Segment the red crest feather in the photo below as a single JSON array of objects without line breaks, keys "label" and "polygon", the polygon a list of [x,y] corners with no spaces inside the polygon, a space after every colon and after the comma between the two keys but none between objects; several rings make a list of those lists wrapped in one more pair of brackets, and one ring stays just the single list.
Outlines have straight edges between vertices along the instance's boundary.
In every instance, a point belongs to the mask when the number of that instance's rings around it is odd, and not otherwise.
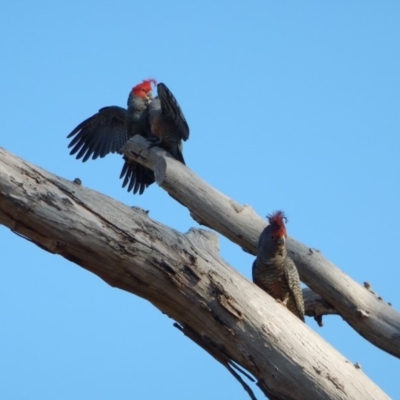
[{"label": "red crest feather", "polygon": [[287,219],[283,211],[277,211],[267,216],[268,219],[273,233],[276,237],[287,236],[285,224],[286,221],[287,223]]},{"label": "red crest feather", "polygon": [[141,95],[140,94],[141,91],[145,91],[146,93],[152,91],[152,83],[154,86],[157,85],[157,81],[154,79],[149,79],[147,80],[143,80],[142,83],[139,84],[133,87],[132,92],[137,95]]}]

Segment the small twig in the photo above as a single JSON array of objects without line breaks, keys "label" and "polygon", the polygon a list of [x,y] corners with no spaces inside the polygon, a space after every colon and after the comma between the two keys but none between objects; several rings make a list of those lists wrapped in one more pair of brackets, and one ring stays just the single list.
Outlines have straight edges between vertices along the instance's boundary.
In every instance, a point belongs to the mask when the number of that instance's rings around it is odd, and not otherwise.
[{"label": "small twig", "polygon": [[252,378],[240,368],[232,362],[226,354],[222,350],[220,347],[208,339],[199,335],[188,326],[183,326],[177,323],[174,323],[173,326],[178,329],[186,336],[192,340],[206,351],[215,359],[228,369],[228,370],[242,386],[249,395],[252,400],[257,400],[251,388],[233,368],[233,367],[237,369],[247,377],[254,382],[254,379]]},{"label": "small twig", "polygon": [[230,360],[230,364],[233,368],[237,369],[240,373],[244,375],[250,380],[253,382],[255,382],[257,381],[244,370],[238,365],[234,362],[235,361]]},{"label": "small twig", "polygon": [[[253,392],[249,386],[236,371],[232,368],[233,364],[232,366],[228,361],[227,363],[223,363],[223,364],[233,376],[237,379],[244,389],[249,395],[252,400],[257,400]],[[247,377],[250,377],[246,374],[243,374]]]},{"label": "small twig", "polygon": [[323,325],[322,317],[325,315],[333,315],[338,314],[337,310],[323,298],[309,288],[303,288],[303,296],[305,304],[305,314],[308,316],[313,317],[317,323],[319,327],[322,327]]}]

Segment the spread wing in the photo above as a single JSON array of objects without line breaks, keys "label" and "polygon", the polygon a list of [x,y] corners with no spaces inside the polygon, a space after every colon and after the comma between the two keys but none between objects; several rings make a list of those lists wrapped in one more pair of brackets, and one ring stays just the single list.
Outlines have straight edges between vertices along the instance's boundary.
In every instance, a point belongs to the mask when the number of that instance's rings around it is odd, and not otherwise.
[{"label": "spread wing", "polygon": [[105,156],[109,153],[114,153],[122,148],[129,139],[125,125],[126,109],[116,106],[110,106],[101,109],[95,114],[78,125],[66,138],[73,138],[67,148],[72,148],[70,155],[77,153],[76,158],[80,159],[84,162],[90,158],[94,159]]},{"label": "spread wing", "polygon": [[[105,157],[108,153],[114,153],[120,150],[129,139],[126,127],[126,118],[127,110],[117,106],[110,106],[101,109],[95,114],[78,125],[67,137],[72,139],[68,147],[72,149],[70,153],[72,155],[77,153],[76,158],[80,159],[84,162],[91,158]],[[152,184],[155,180],[153,171],[135,162],[127,160],[124,156],[125,161],[120,178],[124,178],[123,187],[128,186],[128,191],[132,191],[135,195],[138,191],[141,195],[147,187]]]},{"label": "spread wing", "polygon": [[181,109],[176,99],[172,93],[164,83],[159,83],[157,86],[157,92],[160,100],[162,113],[165,117],[166,116],[172,120],[177,128],[181,139],[185,141],[189,138],[189,127]]}]

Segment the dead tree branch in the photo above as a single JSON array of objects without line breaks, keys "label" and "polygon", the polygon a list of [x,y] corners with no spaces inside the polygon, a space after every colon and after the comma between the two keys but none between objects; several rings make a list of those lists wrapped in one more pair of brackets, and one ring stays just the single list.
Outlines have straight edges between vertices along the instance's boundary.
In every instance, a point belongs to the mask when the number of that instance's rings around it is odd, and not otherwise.
[{"label": "dead tree branch", "polygon": [[[142,138],[137,136],[125,145],[124,154],[154,170],[157,183],[182,204],[188,208],[193,218],[198,222],[217,231],[239,245],[251,254],[255,254],[260,233],[266,225],[266,221],[256,214],[252,208],[246,205],[241,205],[220,192],[201,179],[192,171],[170,157],[165,157],[165,151],[156,148],[148,149],[147,142]],[[289,254],[294,260],[298,268],[302,281],[327,301],[359,334],[379,348],[395,356],[400,358],[400,314],[364,287],[353,280],[331,262],[325,259],[319,251],[308,247],[290,237],[288,243]]]},{"label": "dead tree branch", "polygon": [[108,197],[56,176],[0,149],[0,222],[50,252],[58,254],[92,272],[111,285],[145,298],[184,327],[194,333],[207,345],[219,350],[229,360],[252,374],[263,392],[272,398],[283,399],[384,399],[388,398],[362,371],[356,368],[317,334],[264,292],[242,276],[222,259],[216,249],[216,234],[195,230],[182,234],[149,218],[147,214],[128,207]]}]

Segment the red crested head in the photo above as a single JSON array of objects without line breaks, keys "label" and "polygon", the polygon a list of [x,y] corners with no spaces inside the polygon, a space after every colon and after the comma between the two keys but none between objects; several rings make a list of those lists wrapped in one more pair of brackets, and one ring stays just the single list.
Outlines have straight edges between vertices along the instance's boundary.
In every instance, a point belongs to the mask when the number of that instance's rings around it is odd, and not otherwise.
[{"label": "red crested head", "polygon": [[152,92],[152,84],[155,86],[157,83],[155,79],[147,79],[149,80],[144,80],[139,84],[133,87],[132,92],[133,96],[138,96],[143,98],[147,98],[148,94]]},{"label": "red crested head", "polygon": [[288,221],[283,211],[277,211],[267,216],[269,221],[272,233],[275,238],[285,237],[286,239],[287,235],[285,224]]}]

